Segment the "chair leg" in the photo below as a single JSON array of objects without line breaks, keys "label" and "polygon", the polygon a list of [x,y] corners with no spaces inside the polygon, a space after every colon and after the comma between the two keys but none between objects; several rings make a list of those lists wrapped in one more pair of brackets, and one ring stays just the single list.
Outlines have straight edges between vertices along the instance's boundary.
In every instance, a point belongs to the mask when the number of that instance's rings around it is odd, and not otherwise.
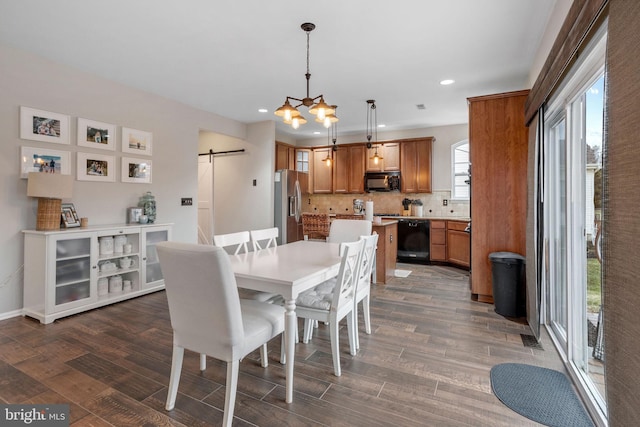
[{"label": "chair leg", "polygon": [[223,426],[228,427],[232,426],[233,417],[235,402],[238,378],[240,360],[234,360],[227,363],[227,376],[226,383],[225,404],[224,411]]},{"label": "chair leg", "polygon": [[354,303],[353,320],[353,330],[355,346],[355,347],[357,351],[360,347],[359,341],[358,318],[358,303],[356,302]]},{"label": "chair leg", "polygon": [[287,364],[286,363],[286,340],[285,335],[283,332],[281,335],[281,346],[280,363],[283,365]]},{"label": "chair leg", "polygon": [[184,348],[174,344],[173,349],[171,372],[166,404],[166,410],[171,410],[174,408],[177,394],[183,360],[184,352]]},{"label": "chair leg", "polygon": [[339,335],[338,326],[339,326],[337,321],[332,321],[329,326],[330,332],[331,345],[333,361],[334,369],[334,374],[339,377],[341,375],[340,359],[339,350]]},{"label": "chair leg", "polygon": [[265,342],[261,347],[260,354],[261,352],[261,366],[265,369],[268,365],[267,349],[267,345]]},{"label": "chair leg", "polygon": [[303,343],[306,344],[308,343],[312,336],[313,330],[313,323],[314,321],[312,319],[306,318],[304,322],[303,337]]},{"label": "chair leg", "polygon": [[206,369],[206,354],[202,353],[200,355],[200,369],[201,371],[205,371]]},{"label": "chair leg", "polygon": [[347,325],[348,337],[349,341],[350,353],[352,356],[356,355],[356,332],[354,328],[355,324],[354,319],[354,314],[352,310],[347,316]]},{"label": "chair leg", "polygon": [[365,330],[366,334],[370,335],[371,333],[370,312],[370,295],[366,295],[364,299],[363,300],[363,313],[365,326]]}]

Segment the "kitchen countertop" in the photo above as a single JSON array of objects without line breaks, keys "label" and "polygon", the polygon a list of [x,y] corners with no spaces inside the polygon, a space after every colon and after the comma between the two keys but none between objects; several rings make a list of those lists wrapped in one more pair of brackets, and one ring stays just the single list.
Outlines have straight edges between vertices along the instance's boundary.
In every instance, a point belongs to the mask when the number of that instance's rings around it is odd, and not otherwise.
[{"label": "kitchen countertop", "polygon": [[382,216],[383,219],[392,219],[396,220],[403,219],[414,219],[433,220],[454,221],[469,222],[472,220],[467,217],[439,217],[431,216],[427,217],[423,216],[424,217],[410,216]]}]

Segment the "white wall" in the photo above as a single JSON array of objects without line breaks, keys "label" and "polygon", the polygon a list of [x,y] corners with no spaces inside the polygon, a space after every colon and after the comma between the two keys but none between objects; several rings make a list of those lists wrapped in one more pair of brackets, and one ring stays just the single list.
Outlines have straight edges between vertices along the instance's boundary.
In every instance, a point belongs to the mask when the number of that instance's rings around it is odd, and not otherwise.
[{"label": "white wall", "polygon": [[[426,137],[435,137],[435,142],[433,146],[432,169],[432,187],[433,191],[451,191],[451,146],[456,143],[463,140],[468,139],[468,123],[427,128],[409,129],[394,131],[378,131],[378,141],[382,142],[396,139]],[[354,143],[362,142],[366,141],[364,133],[352,135],[339,135],[337,144]],[[297,146],[326,146],[327,143],[326,138],[319,138],[299,140],[296,143]],[[277,135],[278,141],[284,141],[284,137]]]},{"label": "white wall", "polygon": [[[0,44],[0,216],[0,318],[14,314],[22,308],[22,292],[23,238],[21,230],[35,228],[37,201],[26,196],[26,180],[19,178],[19,155],[21,146],[45,148],[71,152],[71,169],[74,176],[76,172],[76,152],[93,152],[116,156],[117,181],[113,183],[74,181],[73,198],[64,202],[73,202],[80,216],[88,217],[90,224],[108,224],[125,223],[126,207],[137,205],[139,197],[147,191],[152,191],[157,200],[158,222],[174,222],[174,240],[197,242],[197,154],[200,129],[207,129],[242,140],[248,138],[250,143],[259,144],[273,139],[274,129],[264,125],[247,126],[241,123],[87,74]],[[119,178],[121,153],[120,130],[121,125],[153,132],[153,182],[149,184],[121,183]],[[71,145],[64,145],[19,139],[19,113],[20,105],[69,115],[71,119]],[[97,150],[76,146],[76,126],[79,117],[118,125],[117,151]],[[261,178],[263,171],[255,168],[246,175],[258,177],[260,186],[254,189],[252,196],[264,203],[271,191],[266,179]],[[180,206],[180,197],[193,197],[195,205],[188,207]],[[258,154],[265,147],[251,148]],[[245,186],[247,178],[238,180]],[[269,222],[266,218],[259,223]]]},{"label": "white wall", "polygon": [[[275,165],[275,123],[270,121],[248,125],[246,141],[212,132],[204,131],[200,133],[199,153],[205,153],[211,149],[215,152],[244,149],[243,153],[234,153],[215,156],[213,168],[214,172],[213,200],[214,208],[214,235],[246,230],[272,227],[274,223],[273,216],[273,181]],[[256,186],[252,184],[256,179]]]}]

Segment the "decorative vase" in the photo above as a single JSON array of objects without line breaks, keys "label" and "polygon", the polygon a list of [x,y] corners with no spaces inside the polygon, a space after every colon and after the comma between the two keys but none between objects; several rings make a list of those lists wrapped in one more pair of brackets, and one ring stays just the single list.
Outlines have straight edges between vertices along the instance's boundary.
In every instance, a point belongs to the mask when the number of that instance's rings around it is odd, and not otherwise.
[{"label": "decorative vase", "polygon": [[143,214],[147,216],[148,223],[154,223],[156,218],[156,203],[155,198],[149,190],[147,193],[140,198],[139,207],[143,208]]}]

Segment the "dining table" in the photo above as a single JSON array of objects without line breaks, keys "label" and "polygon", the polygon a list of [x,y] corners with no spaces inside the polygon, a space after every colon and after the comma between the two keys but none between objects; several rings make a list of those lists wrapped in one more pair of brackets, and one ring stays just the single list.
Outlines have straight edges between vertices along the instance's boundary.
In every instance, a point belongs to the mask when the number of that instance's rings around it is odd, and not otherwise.
[{"label": "dining table", "polygon": [[297,298],[299,294],[327,280],[336,277],[339,271],[341,260],[339,253],[339,244],[319,241],[302,240],[282,245],[236,255],[230,255],[231,264],[238,287],[254,290],[279,294],[284,298],[285,318],[285,357],[282,361],[285,365],[286,389],[286,402],[290,404],[293,400],[293,384],[297,318],[295,311]]}]

